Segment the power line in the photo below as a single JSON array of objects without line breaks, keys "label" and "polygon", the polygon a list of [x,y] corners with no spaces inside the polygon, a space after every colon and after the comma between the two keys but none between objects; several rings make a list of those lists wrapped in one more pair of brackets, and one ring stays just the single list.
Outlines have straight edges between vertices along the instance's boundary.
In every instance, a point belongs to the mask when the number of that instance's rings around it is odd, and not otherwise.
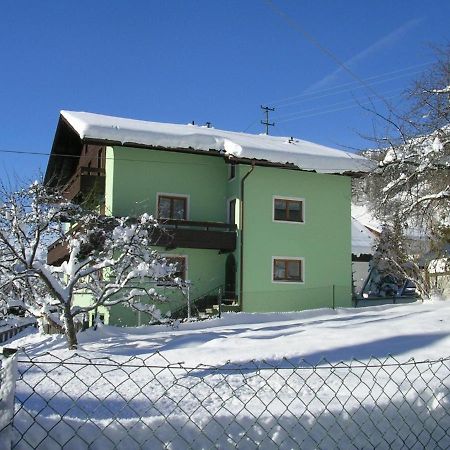
[{"label": "power line", "polygon": [[313,117],[321,115],[353,108],[360,106],[373,104],[374,101],[382,101],[384,102],[391,99],[399,96],[401,94],[397,94],[382,99],[378,98],[374,100],[371,99],[368,101],[355,104],[333,109],[321,111],[314,114],[301,115],[294,117],[289,118],[282,120],[278,120],[278,122],[282,123],[286,122],[300,119]]},{"label": "power line", "polygon": [[[318,106],[301,111],[296,111],[279,116],[276,117],[277,121],[281,120],[288,117],[302,113],[313,112],[317,110],[323,110],[323,107]],[[358,98],[349,99],[345,100],[342,100],[338,102],[328,104],[324,107],[327,108],[348,104],[350,101],[353,105],[353,102],[357,102],[367,100],[367,97],[360,97]],[[403,88],[396,88],[383,91],[384,94],[390,94],[396,92],[403,91]]]},{"label": "power line", "polygon": [[[325,88],[299,94],[268,102],[276,106],[289,101],[294,100],[298,98],[311,97],[315,97],[319,94],[330,91],[333,91],[337,89],[357,85],[361,83],[353,81],[351,82],[343,83],[327,88]],[[414,74],[422,73],[422,70],[411,72],[410,69],[424,66],[429,65],[434,63],[432,62],[428,62],[424,63],[405,67],[405,68],[365,78],[365,81],[377,80],[377,79],[386,77],[388,75],[400,73],[406,71],[407,73],[400,75],[396,77],[392,77],[372,83],[370,84],[378,84],[396,79],[408,76]],[[326,95],[335,95],[332,92]],[[348,91],[347,90],[343,90],[344,91],[339,91],[339,93]],[[351,92],[352,88],[347,89]],[[277,107],[283,107],[282,105]]]},{"label": "power line", "polygon": [[273,11],[287,22],[289,26],[302,35],[323,53],[325,54],[350,75],[378,98],[386,104],[386,99],[379,95],[377,91],[374,89],[340,60],[336,55],[323,45],[312,35],[300,26],[299,23],[294,20],[288,15],[274,4],[272,0],[265,0],[268,5]]},{"label": "power line", "polygon": [[[286,108],[297,104],[319,99],[340,94],[349,92],[353,92],[355,90],[364,88],[362,86],[355,86],[352,88],[347,89],[343,89],[333,92],[325,93],[312,96],[308,98],[302,98],[298,97],[298,100],[293,100],[287,103],[283,104],[277,105],[277,108]],[[388,79],[377,81],[370,83],[372,86],[377,84],[381,84],[386,82],[407,76],[422,73],[422,71],[415,71],[417,72],[412,72],[400,76],[388,78]],[[401,88],[402,90],[405,88]]]},{"label": "power line", "polygon": [[[44,156],[48,157],[52,156],[68,158],[80,159],[83,155],[76,155],[56,153],[51,153],[32,151],[9,150],[5,149],[0,149],[0,153],[20,154],[27,155]],[[119,161],[138,162],[142,162],[151,164],[155,163],[164,164],[179,164],[179,163],[167,161],[155,160],[150,161],[146,160],[142,160],[131,158],[105,157],[104,160]],[[185,165],[206,165],[208,164],[202,163],[182,163]]]},{"label": "power line", "polygon": [[242,131],[244,133],[248,131],[248,130],[256,124],[258,123],[258,119],[253,121]]},{"label": "power line", "polygon": [[[295,111],[278,116],[274,116],[277,121],[277,123],[289,121],[284,119],[297,114],[302,114],[301,118],[306,117],[310,117],[317,116],[323,114],[327,114],[331,112],[343,110],[351,108],[359,105],[353,105],[351,106],[342,108],[327,110],[329,109],[323,110],[323,107],[318,107],[310,108],[306,110],[302,111]],[[326,105],[326,109],[332,106],[338,106],[342,104],[345,104],[350,101],[357,101],[360,99],[352,99],[348,100],[344,100],[330,104]],[[258,118],[249,124],[242,132],[247,132],[251,128],[258,123]],[[384,95],[385,94],[398,91],[403,91],[403,88],[396,88],[393,89],[382,91]],[[303,116],[304,113],[313,112],[317,110],[318,108],[323,112],[309,116]],[[397,96],[389,96],[383,100],[388,100],[393,98]],[[297,104],[302,102],[293,102],[292,105]],[[370,102],[360,103],[358,104],[370,104]],[[329,95],[324,95],[318,98],[327,97]],[[279,106],[279,108],[282,108],[289,105]],[[360,97],[361,101],[364,99]],[[378,100],[382,100],[379,97]]]},{"label": "power line", "polygon": [[[357,85],[357,82],[348,82],[336,86],[315,91],[311,93],[300,94],[279,100],[279,103],[289,100],[304,97],[311,97],[289,103],[278,105],[278,108],[284,108],[309,101],[318,99],[347,92],[351,92],[355,89],[360,89],[361,86],[349,89],[343,89],[339,91],[326,93],[321,95],[316,95],[319,93],[325,92],[346,86]],[[293,115],[302,114],[300,118],[312,117],[337,111],[348,109],[357,105],[323,111],[319,114],[305,115],[302,113],[313,112],[320,107],[312,108],[301,112],[297,111],[276,117],[278,123],[288,121],[284,119]],[[403,69],[389,72],[383,75],[379,75],[367,78],[366,80],[378,79],[378,78],[386,76],[388,74],[403,72],[412,68],[429,65],[434,62],[428,62],[426,63],[409,66]],[[414,72],[409,72],[406,74],[392,77],[372,83],[370,84],[379,84],[406,76],[414,74],[422,73],[422,71],[416,71]],[[255,125],[259,120],[254,120],[242,131],[245,132]],[[345,100],[327,106],[328,109],[331,106],[337,106],[341,103],[344,104],[350,100]],[[403,90],[403,88],[397,88],[381,92],[385,94],[399,90]],[[396,96],[391,96],[384,100],[393,98]],[[278,102],[270,102],[276,105]]]}]

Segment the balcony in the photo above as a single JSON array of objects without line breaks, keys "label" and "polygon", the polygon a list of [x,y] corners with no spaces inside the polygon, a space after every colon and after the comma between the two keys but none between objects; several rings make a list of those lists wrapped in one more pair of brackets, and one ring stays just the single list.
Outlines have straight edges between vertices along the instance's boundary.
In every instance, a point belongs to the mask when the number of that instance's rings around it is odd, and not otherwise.
[{"label": "balcony", "polygon": [[210,249],[226,252],[234,251],[236,247],[236,225],[219,222],[208,222],[165,219],[160,224],[161,230],[156,237],[154,245],[161,246],[171,249],[179,247],[187,248]]},{"label": "balcony", "polygon": [[[217,250],[223,253],[234,251],[236,247],[236,225],[219,222],[206,222],[165,219],[160,225],[159,230],[154,236],[152,245],[165,247],[167,249],[173,249],[178,247]],[[69,252],[66,239],[63,237],[48,246],[47,263],[51,265],[58,265],[69,258]]]},{"label": "balcony", "polygon": [[47,260],[47,264],[52,265],[60,265],[63,261],[68,260],[69,254],[69,250],[66,242],[62,237],[50,245],[48,247]]},{"label": "balcony", "polygon": [[72,200],[81,193],[84,195],[88,195],[94,192],[100,196],[104,196],[105,190],[105,169],[101,168],[79,167],[76,172],[63,189],[63,196],[69,200]]}]

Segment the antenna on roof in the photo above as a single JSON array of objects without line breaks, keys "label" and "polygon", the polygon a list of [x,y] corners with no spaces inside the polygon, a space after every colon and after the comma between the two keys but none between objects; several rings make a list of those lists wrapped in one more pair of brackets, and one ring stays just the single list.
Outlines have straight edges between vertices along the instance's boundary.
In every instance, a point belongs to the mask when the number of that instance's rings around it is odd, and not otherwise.
[{"label": "antenna on roof", "polygon": [[274,122],[270,123],[269,120],[269,112],[271,112],[275,111],[275,108],[269,108],[271,107],[260,105],[261,109],[265,114],[265,121],[261,120],[261,124],[265,125],[266,127],[266,135],[269,135],[269,126],[275,126],[275,124]]}]

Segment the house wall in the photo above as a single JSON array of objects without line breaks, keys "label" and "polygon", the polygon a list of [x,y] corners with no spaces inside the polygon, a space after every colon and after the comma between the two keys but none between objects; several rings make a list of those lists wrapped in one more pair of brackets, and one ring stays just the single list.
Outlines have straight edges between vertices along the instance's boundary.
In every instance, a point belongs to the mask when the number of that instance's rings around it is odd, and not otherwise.
[{"label": "house wall", "polygon": [[[188,260],[188,268],[187,277],[191,284],[189,295],[192,303],[196,298],[207,293],[224,284],[225,268],[225,260],[227,255],[223,254],[219,255],[218,252],[208,250],[196,249],[182,249],[178,248],[169,252],[162,249],[157,248],[162,255],[180,255],[187,256]],[[110,324],[128,326],[145,325],[154,320],[147,314],[138,312],[128,307],[119,304],[110,308],[110,315],[108,318]],[[163,316],[168,312],[174,312],[179,308],[187,305],[187,293],[185,289],[183,294],[180,289],[175,287],[160,287],[154,285],[159,294],[165,297],[164,301],[155,303],[152,301]]]},{"label": "house wall", "polygon": [[[83,294],[79,293],[75,295],[75,300],[74,302],[77,306],[84,307],[90,306],[92,303],[91,299],[92,299],[90,294]],[[105,325],[110,323],[110,312],[109,308],[101,306],[97,308],[97,315],[103,315]],[[91,325],[93,318],[95,318],[96,312],[95,310],[93,310],[86,314],[86,318]],[[82,317],[77,317],[81,320],[82,320]]]},{"label": "house wall", "polygon": [[[349,177],[338,176],[257,166],[245,181],[244,214],[243,302],[242,306],[244,311],[284,311],[333,306],[333,290],[335,306],[351,306],[351,216],[350,212],[351,182]],[[273,283],[272,278],[272,260],[274,256],[281,257],[304,257],[304,282],[300,284],[288,283]],[[273,221],[273,196],[304,198],[305,223],[282,223]],[[240,179],[249,171],[249,167],[240,167]]]},{"label": "house wall", "polygon": [[[240,293],[240,245],[242,232],[244,237],[243,264],[243,287],[242,306],[244,311],[284,311],[333,306],[344,306],[351,306],[351,216],[350,212],[351,184],[349,177],[320,174],[278,168],[257,166],[245,181],[244,228],[240,229],[240,202],[241,180],[251,169],[251,165],[238,165],[234,180],[228,180],[228,166],[222,158],[208,156],[109,146],[107,150],[106,173],[106,210],[115,215],[132,215],[147,212],[156,214],[156,192],[189,195],[189,220],[226,222],[228,218],[228,200],[236,198],[236,222],[238,226],[237,246],[234,253],[237,264],[237,293]],[[178,248],[168,253],[188,256],[188,277],[193,283],[191,298],[196,297],[224,283],[226,255],[220,255],[218,251]],[[273,222],[273,195],[284,197],[299,197],[305,200],[305,224]],[[276,257],[304,257],[304,283],[272,283],[272,258]],[[117,307],[111,310],[111,323],[117,323],[119,317],[124,325],[137,324],[136,314]],[[160,305],[163,312],[183,302],[178,293],[174,293],[172,305]]]}]

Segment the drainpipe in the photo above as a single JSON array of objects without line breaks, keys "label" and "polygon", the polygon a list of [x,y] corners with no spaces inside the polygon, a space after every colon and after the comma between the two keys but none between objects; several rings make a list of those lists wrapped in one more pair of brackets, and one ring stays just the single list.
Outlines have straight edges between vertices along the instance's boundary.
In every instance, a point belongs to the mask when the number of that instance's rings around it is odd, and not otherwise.
[{"label": "drainpipe", "polygon": [[253,159],[251,168],[245,175],[241,181],[241,192],[240,215],[240,300],[241,311],[243,307],[243,253],[244,219],[244,189],[245,185],[244,184],[247,178],[253,171],[255,167],[255,162]]}]

